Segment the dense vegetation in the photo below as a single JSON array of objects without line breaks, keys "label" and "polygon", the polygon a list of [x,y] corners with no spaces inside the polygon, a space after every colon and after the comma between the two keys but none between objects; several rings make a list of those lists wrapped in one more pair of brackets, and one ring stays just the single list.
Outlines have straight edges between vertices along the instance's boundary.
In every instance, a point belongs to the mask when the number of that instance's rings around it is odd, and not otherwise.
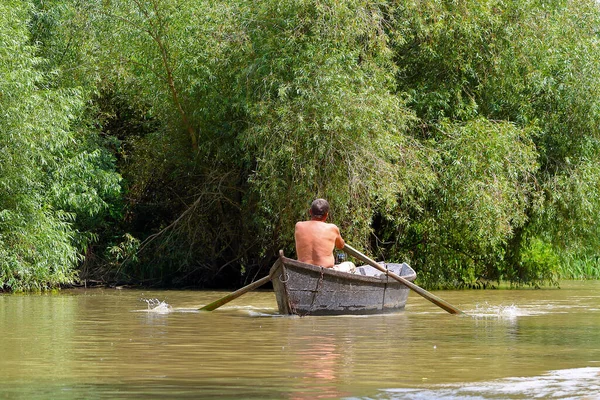
[{"label": "dense vegetation", "polygon": [[0,10],[0,290],[46,289],[84,279],[166,285],[237,286],[266,273],[280,247],[293,256],[293,222],[305,218],[312,199],[325,196],[332,205],[331,221],[339,225],[347,241],[381,259],[406,260],[419,272],[419,283],[428,286],[477,286],[483,283],[505,281],[517,285],[553,284],[561,277],[596,277],[600,274],[595,250],[599,241],[595,220],[600,211],[600,9],[596,1],[540,0],[389,1],[271,0],[210,1],[206,0],[4,0]]}]

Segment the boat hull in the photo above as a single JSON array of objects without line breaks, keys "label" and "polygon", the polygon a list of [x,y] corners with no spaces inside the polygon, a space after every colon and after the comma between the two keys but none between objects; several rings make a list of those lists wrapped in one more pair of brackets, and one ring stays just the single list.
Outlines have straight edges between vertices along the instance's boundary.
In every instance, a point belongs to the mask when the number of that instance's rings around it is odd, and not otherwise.
[{"label": "boat hull", "polygon": [[[358,267],[356,274],[351,274],[300,262],[280,256],[270,272],[280,314],[292,315],[331,315],[354,314],[373,314],[395,312],[404,309],[410,291],[408,287],[370,266]],[[416,279],[416,273],[407,263],[401,264],[383,264],[391,271],[410,281]]]}]

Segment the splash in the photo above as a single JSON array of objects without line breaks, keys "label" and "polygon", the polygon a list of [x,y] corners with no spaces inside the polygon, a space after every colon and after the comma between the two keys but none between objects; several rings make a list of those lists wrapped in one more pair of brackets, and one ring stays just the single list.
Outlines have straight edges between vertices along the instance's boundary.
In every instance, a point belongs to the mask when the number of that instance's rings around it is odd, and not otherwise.
[{"label": "splash", "polygon": [[146,311],[150,313],[165,314],[169,313],[173,311],[173,309],[169,304],[164,301],[161,301],[157,299],[145,299],[143,298],[140,300],[146,302],[148,307]]},{"label": "splash", "polygon": [[491,305],[487,302],[483,304],[478,304],[474,310],[466,312],[467,314],[477,318],[488,318],[512,320],[524,316],[528,316],[544,314],[548,313],[549,311],[537,307],[535,308],[519,307],[513,304],[509,305]]}]

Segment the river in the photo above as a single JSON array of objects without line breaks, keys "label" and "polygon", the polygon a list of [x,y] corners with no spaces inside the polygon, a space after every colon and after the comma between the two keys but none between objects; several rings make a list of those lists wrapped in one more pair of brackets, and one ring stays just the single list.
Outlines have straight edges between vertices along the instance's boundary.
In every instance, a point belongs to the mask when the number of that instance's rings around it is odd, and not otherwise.
[{"label": "river", "polygon": [[583,399],[600,398],[600,281],[563,282],[560,289],[440,291],[432,292],[468,314],[465,318],[449,314],[412,292],[405,311],[394,314],[377,316],[279,317],[273,292],[267,290],[251,292],[212,312],[197,312],[197,308],[225,295],[227,292],[96,289],[64,290],[53,294],[0,295],[0,399],[451,399],[528,399],[532,398]]}]

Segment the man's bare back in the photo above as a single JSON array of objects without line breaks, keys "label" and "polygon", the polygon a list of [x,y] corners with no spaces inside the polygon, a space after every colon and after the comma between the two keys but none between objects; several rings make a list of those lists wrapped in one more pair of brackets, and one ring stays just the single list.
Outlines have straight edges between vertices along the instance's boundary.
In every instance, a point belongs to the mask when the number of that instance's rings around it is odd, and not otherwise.
[{"label": "man's bare back", "polygon": [[[311,220],[296,223],[295,230],[295,239],[297,256],[299,261],[328,268],[334,267],[335,262],[333,254],[334,246],[341,250],[345,244],[341,236],[339,229],[335,224],[327,223],[325,221],[328,215],[328,203],[327,210],[322,214],[316,214],[314,203],[311,209]],[[323,201],[325,200],[317,199]]]}]

